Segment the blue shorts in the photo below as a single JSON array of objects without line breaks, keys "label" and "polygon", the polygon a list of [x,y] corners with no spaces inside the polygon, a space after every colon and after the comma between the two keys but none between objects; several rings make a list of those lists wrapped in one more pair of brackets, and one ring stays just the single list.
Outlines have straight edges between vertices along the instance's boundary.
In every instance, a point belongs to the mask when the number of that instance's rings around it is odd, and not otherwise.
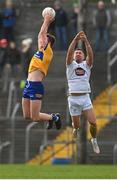
[{"label": "blue shorts", "polygon": [[42,83],[43,82],[32,81],[28,81],[27,79],[23,93],[23,97],[26,98],[30,99],[31,100],[41,100],[43,98],[44,92],[44,87]]}]

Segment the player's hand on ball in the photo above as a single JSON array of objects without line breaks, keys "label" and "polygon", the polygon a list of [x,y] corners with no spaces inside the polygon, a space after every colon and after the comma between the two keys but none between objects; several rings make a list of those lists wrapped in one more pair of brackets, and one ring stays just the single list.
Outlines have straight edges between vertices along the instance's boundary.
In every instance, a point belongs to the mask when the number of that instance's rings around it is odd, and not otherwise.
[{"label": "player's hand on ball", "polygon": [[44,20],[45,20],[51,23],[53,20],[54,22],[54,19],[51,15],[47,14],[44,16]]},{"label": "player's hand on ball", "polygon": [[83,40],[87,39],[86,35],[85,35],[84,31],[80,31],[79,34],[81,40]]},{"label": "player's hand on ball", "polygon": [[55,16],[55,14],[56,14],[54,9],[50,7],[46,7],[42,12],[42,15],[45,21],[46,18],[47,21],[52,22],[54,20]]},{"label": "player's hand on ball", "polygon": [[80,40],[80,33],[79,33],[75,36],[75,40],[78,40],[76,41]]}]

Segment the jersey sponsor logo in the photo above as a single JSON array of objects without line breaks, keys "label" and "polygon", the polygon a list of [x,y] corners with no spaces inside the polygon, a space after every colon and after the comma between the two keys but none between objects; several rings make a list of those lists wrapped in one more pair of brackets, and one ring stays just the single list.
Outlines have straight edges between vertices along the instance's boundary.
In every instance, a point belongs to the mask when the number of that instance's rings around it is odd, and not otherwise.
[{"label": "jersey sponsor logo", "polygon": [[85,70],[80,67],[79,66],[76,70],[75,68],[75,74],[78,76],[83,76],[85,74]]},{"label": "jersey sponsor logo", "polygon": [[36,57],[42,60],[43,60],[43,54],[44,56],[43,52],[39,51],[38,51],[33,55]]}]

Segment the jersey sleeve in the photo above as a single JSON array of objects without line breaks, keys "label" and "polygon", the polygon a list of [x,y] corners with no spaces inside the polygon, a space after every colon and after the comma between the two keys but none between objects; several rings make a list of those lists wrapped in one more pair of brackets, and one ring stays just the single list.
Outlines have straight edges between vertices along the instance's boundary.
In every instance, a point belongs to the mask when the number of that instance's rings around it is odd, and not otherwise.
[{"label": "jersey sleeve", "polygon": [[66,65],[68,69],[73,67],[74,65],[74,61],[72,61],[72,63],[68,65]]},{"label": "jersey sleeve", "polygon": [[84,63],[86,67],[86,68],[91,69],[93,66],[94,65],[90,66],[88,65],[86,61],[84,61]]}]

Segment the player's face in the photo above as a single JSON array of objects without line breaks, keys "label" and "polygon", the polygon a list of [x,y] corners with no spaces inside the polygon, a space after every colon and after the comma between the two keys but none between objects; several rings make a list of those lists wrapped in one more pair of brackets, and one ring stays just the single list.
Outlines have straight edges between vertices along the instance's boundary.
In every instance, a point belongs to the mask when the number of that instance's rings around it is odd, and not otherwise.
[{"label": "player's face", "polygon": [[74,54],[74,58],[78,63],[79,61],[79,63],[83,61],[85,57],[83,51],[81,50],[75,50]]}]

